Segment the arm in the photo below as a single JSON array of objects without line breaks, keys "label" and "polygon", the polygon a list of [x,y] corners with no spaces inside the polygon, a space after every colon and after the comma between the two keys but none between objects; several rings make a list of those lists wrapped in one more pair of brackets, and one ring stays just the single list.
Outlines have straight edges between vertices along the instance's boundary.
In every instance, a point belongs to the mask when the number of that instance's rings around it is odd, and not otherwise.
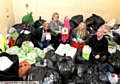
[{"label": "arm", "polygon": [[59,25],[63,27],[65,25],[63,23],[59,21]]},{"label": "arm", "polygon": [[89,35],[87,31],[86,34],[86,35],[84,40],[86,44],[89,44]]},{"label": "arm", "polygon": [[54,32],[55,32],[54,26],[52,21],[50,22],[49,23],[49,27],[53,33]]},{"label": "arm", "polygon": [[70,41],[74,38],[76,38],[76,34],[75,36],[76,32],[75,30],[77,29],[73,29],[70,36]]},{"label": "arm", "polygon": [[93,37],[89,38],[88,46],[89,45],[92,49],[92,41]]},{"label": "arm", "polygon": [[55,36],[59,33],[62,33],[59,31],[55,30],[55,27],[53,22],[51,21],[49,24],[49,26],[51,30],[53,35]]}]

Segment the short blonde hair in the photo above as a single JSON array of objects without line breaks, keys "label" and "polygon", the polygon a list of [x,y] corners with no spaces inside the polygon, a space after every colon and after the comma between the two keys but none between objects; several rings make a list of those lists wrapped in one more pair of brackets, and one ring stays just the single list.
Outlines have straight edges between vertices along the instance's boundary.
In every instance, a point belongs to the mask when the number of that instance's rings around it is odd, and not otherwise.
[{"label": "short blonde hair", "polygon": [[56,12],[55,11],[52,15],[52,19],[53,21],[53,17],[56,15],[57,15],[59,19],[59,14]]}]

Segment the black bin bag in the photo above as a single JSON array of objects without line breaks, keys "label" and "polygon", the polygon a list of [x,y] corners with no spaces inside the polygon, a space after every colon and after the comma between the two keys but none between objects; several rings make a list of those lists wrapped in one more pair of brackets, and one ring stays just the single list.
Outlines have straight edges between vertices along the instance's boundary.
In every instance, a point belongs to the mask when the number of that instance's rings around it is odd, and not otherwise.
[{"label": "black bin bag", "polygon": [[73,16],[70,20],[76,23],[77,24],[78,24],[83,21],[83,15],[79,15],[81,14]]},{"label": "black bin bag", "polygon": [[81,50],[77,50],[77,52],[74,60],[75,62],[75,63],[79,64],[83,64],[87,62],[89,62],[84,58],[82,56],[82,51]]},{"label": "black bin bag", "polygon": [[41,25],[42,26],[45,21],[46,23],[46,20],[40,18],[42,17],[40,15],[39,20],[36,20],[34,26],[37,30],[38,27],[39,29]]},{"label": "black bin bag", "polygon": [[55,53],[55,50],[51,50],[47,52],[45,56],[45,58],[47,62],[47,67],[52,69],[57,70],[57,67],[56,62],[58,57]]},{"label": "black bin bag", "polygon": [[39,84],[61,84],[61,78],[59,74],[54,70],[44,67],[33,67],[23,76],[23,80],[26,81],[39,81]]},{"label": "black bin bag", "polygon": [[77,74],[77,76],[82,77],[84,73],[87,68],[87,65],[83,64],[76,64]]},{"label": "black bin bag", "polygon": [[64,56],[59,57],[57,63],[58,68],[60,73],[63,78],[68,79],[66,78],[71,78],[75,70],[75,65],[73,59],[69,56],[64,55]]},{"label": "black bin bag", "polygon": [[3,71],[0,70],[0,81],[17,81],[18,79],[18,71],[19,65],[18,56],[16,55],[10,55],[4,52],[2,53],[0,53],[0,57],[4,56],[11,60],[13,62],[12,65]]},{"label": "black bin bag", "polygon": [[15,43],[18,47],[22,47],[21,46],[24,41],[30,41],[31,39],[31,34],[27,34],[23,33],[26,31],[24,30],[23,32],[19,34],[18,38],[17,38]]}]

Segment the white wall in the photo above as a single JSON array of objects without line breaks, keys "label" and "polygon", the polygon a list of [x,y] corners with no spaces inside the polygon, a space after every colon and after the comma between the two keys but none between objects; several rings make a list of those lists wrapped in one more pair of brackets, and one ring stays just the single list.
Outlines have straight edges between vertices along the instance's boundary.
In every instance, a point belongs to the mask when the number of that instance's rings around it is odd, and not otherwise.
[{"label": "white wall", "polygon": [[[84,20],[85,19],[91,16],[93,12],[94,13],[99,15],[105,19],[107,21],[113,18],[115,18],[116,19],[118,23],[120,23],[120,19],[119,21],[120,15],[119,17],[120,12],[119,8],[120,4],[120,1],[118,0],[18,0],[20,1],[16,0],[11,0],[13,1],[13,5],[15,17],[15,21],[16,23],[20,23],[22,19],[22,17],[26,14],[28,13],[26,12],[33,12],[33,16],[34,20],[37,20],[39,17],[40,16],[48,21],[52,20],[51,19],[52,13],[54,12],[58,12],[60,15],[60,20],[63,21],[63,19],[66,15],[70,17],[74,15],[81,14],[84,16]],[[28,10],[25,6],[25,4],[29,4],[29,7]]]},{"label": "white wall", "polygon": [[[0,33],[1,33],[5,36],[7,32],[7,29],[13,25],[14,24],[15,24],[14,16],[12,4],[12,0],[0,0]],[[7,16],[8,16],[8,17],[7,18]]]}]

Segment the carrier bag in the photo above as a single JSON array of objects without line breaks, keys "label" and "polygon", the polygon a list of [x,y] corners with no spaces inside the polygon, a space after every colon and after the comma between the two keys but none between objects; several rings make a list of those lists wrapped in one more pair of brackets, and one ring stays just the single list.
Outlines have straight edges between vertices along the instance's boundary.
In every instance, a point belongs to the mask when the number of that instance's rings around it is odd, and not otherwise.
[{"label": "carrier bag", "polygon": [[43,84],[63,84],[61,82],[61,78],[60,74],[56,71],[51,69],[47,69],[46,73],[42,82],[40,83]]},{"label": "carrier bag", "polygon": [[22,77],[31,67],[31,65],[25,60],[19,63],[19,78],[23,78]]},{"label": "carrier bag", "polygon": [[[18,79],[18,71],[19,65],[18,56],[16,55],[10,55],[4,52],[3,51],[0,55],[0,57],[7,57],[11,62],[12,60],[12,62],[11,66],[4,70],[0,70],[0,81],[17,81]],[[5,65],[4,64],[4,66],[5,66]]]},{"label": "carrier bag", "polygon": [[22,47],[21,46],[24,41],[30,41],[31,39],[31,34],[28,32],[29,33],[24,33],[28,31],[25,30],[23,30],[20,34],[16,40],[16,43],[15,43],[18,47]]},{"label": "carrier bag", "polygon": [[56,60],[57,62],[57,55],[55,55],[55,50],[51,50],[47,52],[45,56],[45,58],[47,62],[47,67],[53,69],[57,69]]},{"label": "carrier bag", "polygon": [[82,43],[78,42],[72,41],[70,43],[71,46],[78,49],[78,50],[82,50],[85,44],[85,42],[80,42]]},{"label": "carrier bag", "polygon": [[2,34],[0,34],[0,48],[2,51],[3,53],[6,49],[6,40]]},{"label": "carrier bag", "polygon": [[39,81],[39,84],[61,84],[61,78],[59,74],[57,74],[59,73],[55,71],[51,69],[51,70],[47,68],[41,67],[33,67],[23,76],[23,80],[26,81]]},{"label": "carrier bag", "polygon": [[70,20],[76,23],[77,24],[78,24],[83,21],[83,15],[79,15],[81,14],[73,16]]},{"label": "carrier bag", "polygon": [[91,48],[87,45],[86,44],[83,48],[82,53],[82,57],[86,59],[87,60],[89,60],[89,57],[91,52]]},{"label": "carrier bag", "polygon": [[82,57],[82,51],[79,50],[78,49],[74,60],[76,64],[77,63],[82,64],[87,62],[87,60],[86,59]]},{"label": "carrier bag", "polygon": [[72,77],[73,74],[75,69],[75,65],[72,58],[69,56],[64,55],[64,56],[59,57],[57,63],[57,64],[60,74],[64,77],[62,78],[66,78],[64,79],[68,78]]},{"label": "carrier bag", "polygon": [[26,15],[22,17],[22,23],[26,23],[30,25],[30,26],[34,26],[34,22],[32,14],[32,12],[31,12]]},{"label": "carrier bag", "polygon": [[42,17],[40,15],[39,20],[36,20],[34,24],[34,26],[36,29],[41,27],[42,26],[45,21],[46,23],[46,20],[40,18]]}]

